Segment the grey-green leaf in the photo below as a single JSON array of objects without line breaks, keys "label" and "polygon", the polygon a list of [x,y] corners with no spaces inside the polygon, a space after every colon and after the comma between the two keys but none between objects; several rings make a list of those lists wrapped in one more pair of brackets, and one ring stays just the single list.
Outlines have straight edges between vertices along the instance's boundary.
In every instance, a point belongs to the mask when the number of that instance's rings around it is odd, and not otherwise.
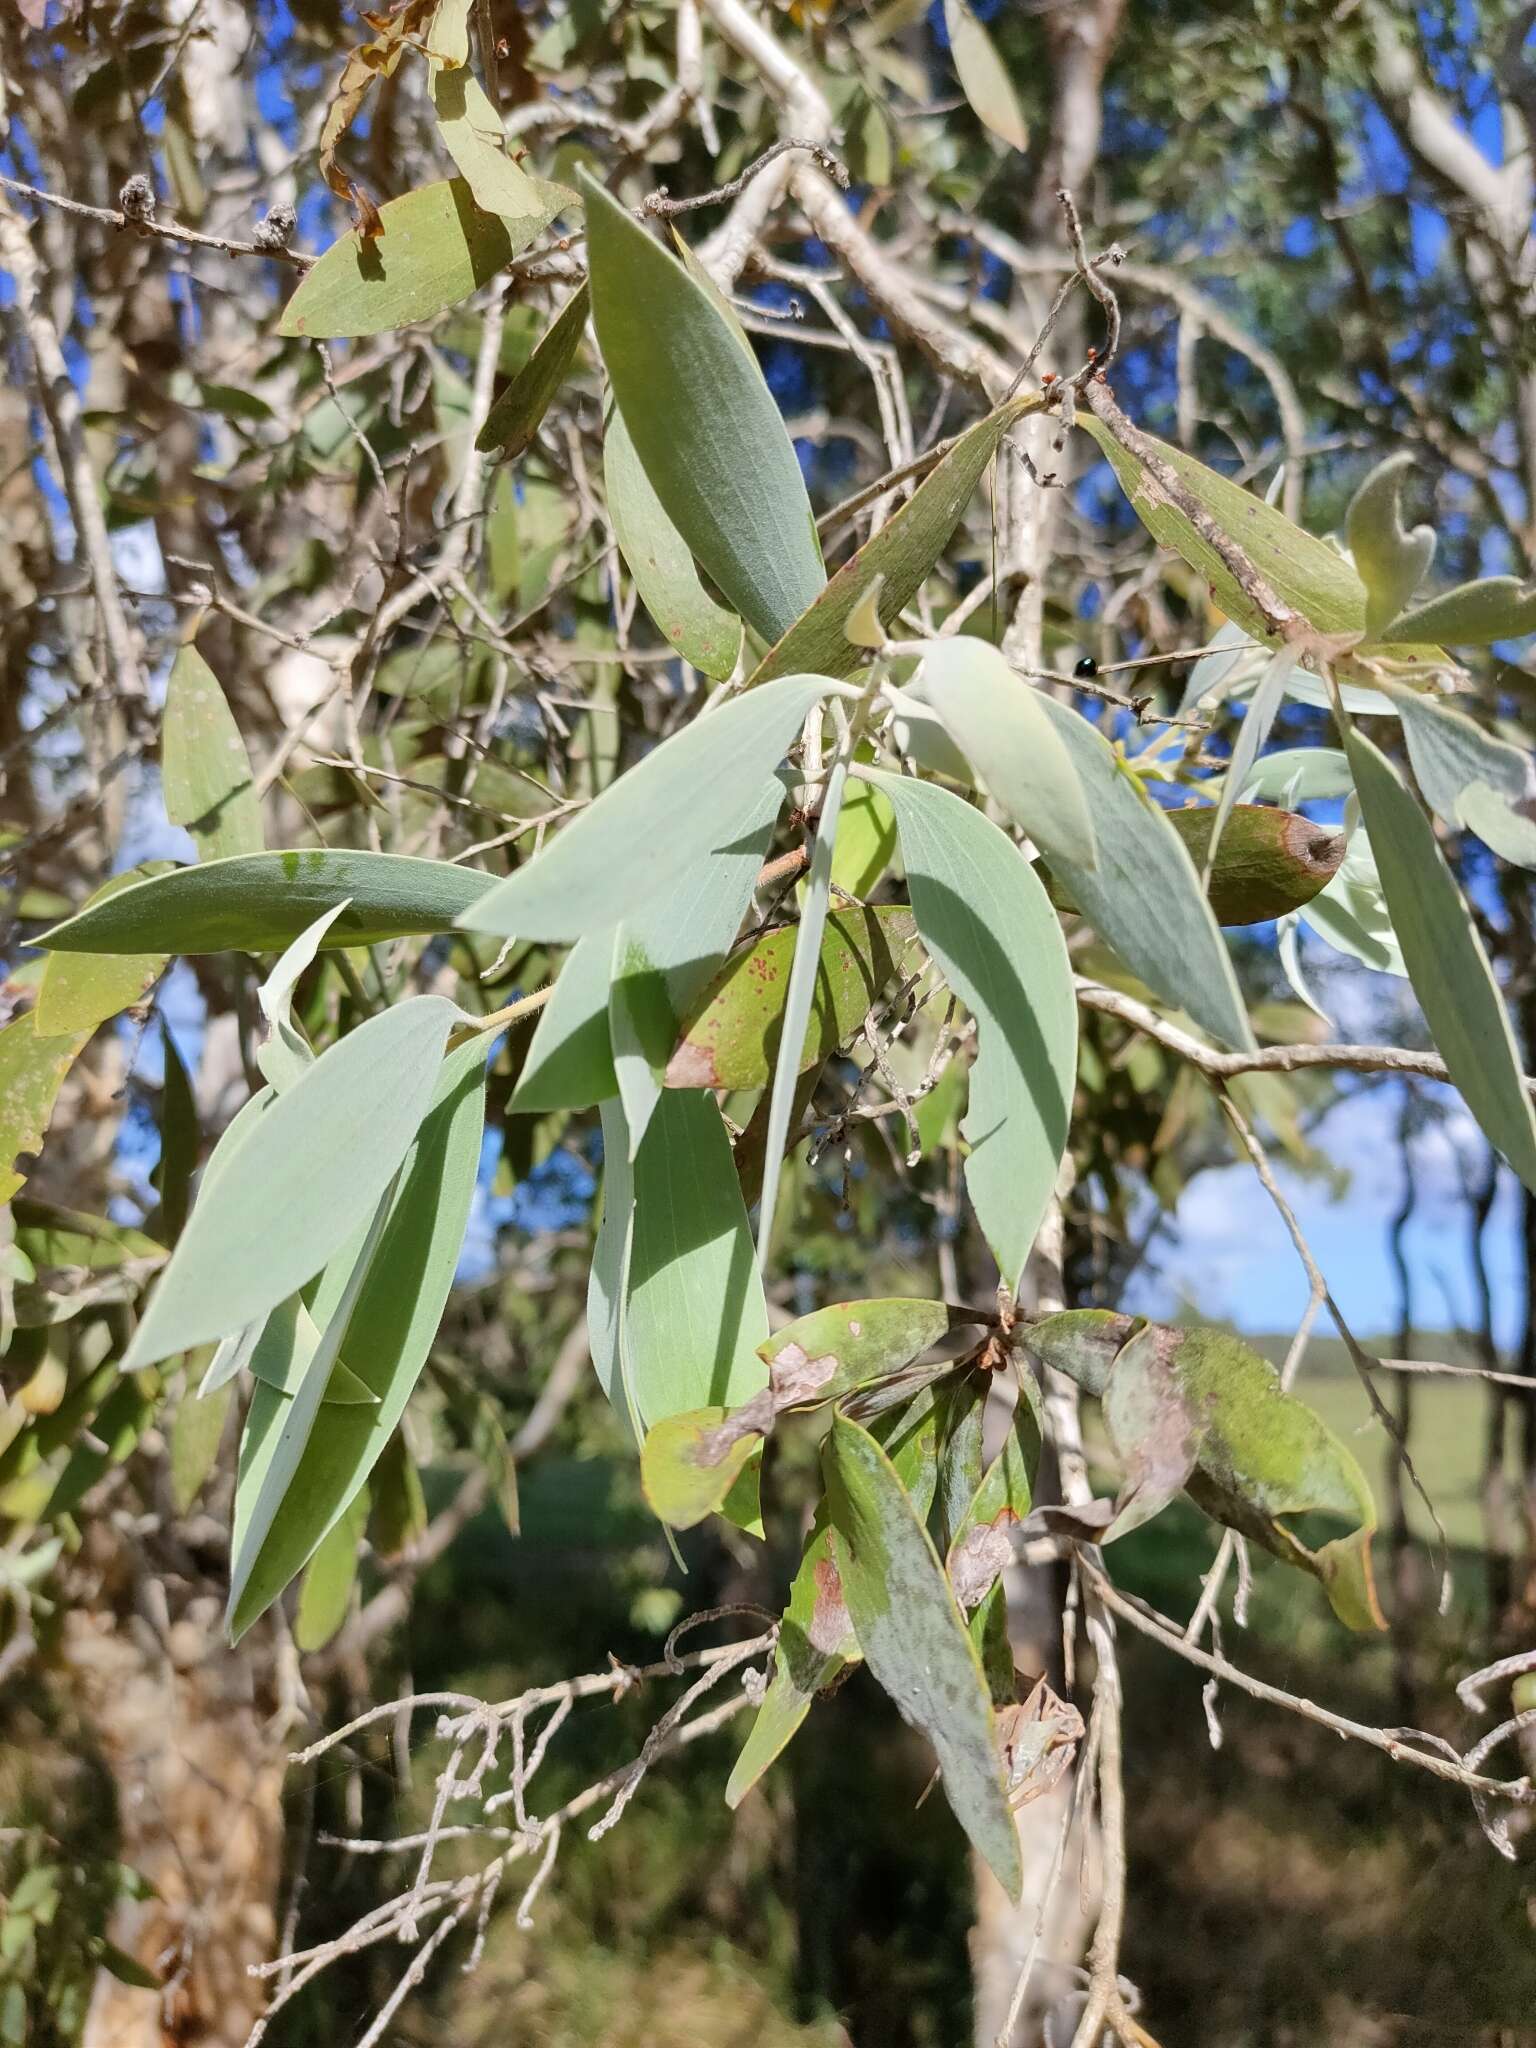
[{"label": "grey-green leaf", "polygon": [[702,1091],[664,1090],[633,1163],[634,1221],[625,1331],[634,1399],[646,1427],[671,1414],[708,1406],[735,1407],[768,1382],[768,1368],[756,1350],[768,1337],[767,1313],[745,1209],[724,1126],[713,1098]]},{"label": "grey-green leaf", "polygon": [[646,610],[659,631],[686,661],[716,681],[728,678],[735,669],[743,641],[742,622],[707,593],[699,577],[692,552],[666,511],[638,457],[622,414],[615,408],[609,412],[604,439],[605,502],[618,544]]},{"label": "grey-green leaf", "polygon": [[1379,637],[1380,644],[1487,645],[1500,640],[1521,638],[1536,631],[1536,586],[1510,577],[1495,577],[1467,583],[1400,615]]},{"label": "grey-green leaf", "polygon": [[1415,776],[1430,807],[1454,829],[1473,829],[1495,852],[1519,865],[1533,865],[1536,829],[1532,822],[1533,799],[1536,795],[1536,772],[1529,752],[1489,734],[1465,715],[1429,697],[1405,689],[1393,692]]},{"label": "grey-green leaf", "polygon": [[1455,1083],[1482,1129],[1528,1187],[1536,1190],[1536,1122],[1505,1005],[1470,911],[1439,848],[1430,822],[1382,751],[1356,729],[1346,741],[1361,806],[1394,926],[1410,977],[1437,1046]]},{"label": "grey-green leaf", "polygon": [[1056,858],[1052,863],[1080,911],[1138,977],[1171,1003],[1181,1006],[1212,1036],[1236,1048],[1252,1049],[1254,1041],[1228,953],[1189,854],[1159,807],[1143,794],[1101,734],[1079,714],[1047,697],[1040,699],[1071,754],[1094,816],[1099,865],[1090,871]]},{"label": "grey-green leaf", "polygon": [[189,829],[203,860],[260,852],[264,844],[259,804],[247,752],[217,677],[190,642],[179,650],[168,679],[162,729],[162,788],[167,817]]},{"label": "grey-green leaf", "polygon": [[583,171],[595,329],[618,404],[643,467],[675,527],[731,605],[767,642],[775,641],[811,603],[826,581],[811,508],[788,430],[755,361],[749,360],[716,306],[680,262]]},{"label": "grey-green leaf", "polygon": [[535,180],[535,211],[516,220],[481,211],[463,178],[431,183],[386,203],[380,210],[382,233],[369,240],[358,228],[344,235],[314,263],[289,301],[277,330],[281,335],[332,338],[369,335],[419,322],[462,301],[520,254],[574,198],[565,188]]},{"label": "grey-green leaf", "polygon": [[315,848],[242,855],[175,870],[131,885],[88,906],[32,943],[59,952],[200,954],[235,949],[257,952],[282,950],[319,916],[347,898],[347,907],[325,934],[323,945],[353,947],[393,938],[450,931],[459,917],[497,885],[493,877],[449,863],[392,854]]},{"label": "grey-green leaf", "polygon": [[885,1451],[864,1430],[837,1415],[826,1448],[828,1503],[835,1558],[852,1626],[872,1672],[908,1722],[925,1735],[937,1755],[947,1797],[957,1818],[1010,1897],[1018,1898],[1022,1883],[1019,1841],[1005,1793],[990,1697],[982,1668],[935,1550]]},{"label": "grey-green leaf", "polygon": [[764,782],[781,760],[808,713],[830,689],[825,678],[799,675],[730,702],[692,722],[645,757],[553,838],[535,858],[489,892],[459,919],[468,928],[509,936],[569,941],[646,913],[700,861],[744,846],[743,822],[760,802]]},{"label": "grey-green leaf", "polygon": [[1020,151],[1028,148],[1028,131],[1016,91],[989,34],[966,0],[944,0],[944,16],[954,65],[967,100],[982,123],[1009,146]]},{"label": "grey-green leaf", "polygon": [[1013,818],[1047,852],[1091,869],[1096,863],[1096,843],[1087,801],[1070,755],[1040,702],[1040,694],[1014,672],[999,649],[984,641],[958,635],[930,642],[910,692],[934,710],[987,789]]},{"label": "grey-green leaf", "polygon": [[923,941],[953,988],[978,1020],[978,1052],[971,1070],[969,1106],[961,1129],[970,1147],[965,1166],[967,1190],[1005,1281],[1015,1289],[1053,1188],[1067,1140],[1076,1067],[1077,1013],[1070,966],[1059,922],[1031,865],[1001,830],[955,794],[915,779],[866,770],[895,811],[914,912]]},{"label": "grey-green leaf", "polygon": [[496,452],[509,459],[522,454],[531,443],[554,398],[569,373],[579,348],[589,309],[589,289],[584,281],[570,297],[523,367],[492,406],[475,443],[480,452]]},{"label": "grey-green leaf", "polygon": [[455,1007],[440,997],[412,997],[370,1019],[335,1044],[256,1119],[227,1168],[204,1189],[135,1335],[123,1368],[130,1371],[263,1318],[316,1274],[370,1213],[401,1163],[430,1101]]},{"label": "grey-green leaf", "polygon": [[1357,490],[1346,513],[1346,536],[1356,569],[1366,587],[1366,635],[1377,636],[1401,614],[1431,566],[1436,549],[1435,529],[1423,524],[1408,531],[1402,524],[1400,497],[1406,473],[1415,466],[1411,451],[1398,451],[1373,468]]}]

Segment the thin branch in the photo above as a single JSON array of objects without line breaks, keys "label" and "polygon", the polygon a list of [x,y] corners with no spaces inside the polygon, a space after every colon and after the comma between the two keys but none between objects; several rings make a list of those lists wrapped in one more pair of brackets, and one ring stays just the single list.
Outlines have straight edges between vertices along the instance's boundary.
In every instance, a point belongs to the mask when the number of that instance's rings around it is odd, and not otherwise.
[{"label": "thin branch", "polygon": [[272,246],[209,234],[177,222],[138,218],[117,210],[98,207],[27,184],[0,173],[0,188],[77,217],[90,219],[122,233],[215,249],[227,255],[260,257],[283,263],[303,272],[319,258],[279,246]]}]

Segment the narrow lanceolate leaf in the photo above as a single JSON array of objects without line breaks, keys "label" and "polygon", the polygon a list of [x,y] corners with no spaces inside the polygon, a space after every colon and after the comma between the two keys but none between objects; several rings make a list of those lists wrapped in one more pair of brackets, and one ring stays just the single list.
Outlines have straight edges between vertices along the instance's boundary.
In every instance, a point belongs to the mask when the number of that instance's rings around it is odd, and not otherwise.
[{"label": "narrow lanceolate leaf", "polygon": [[1133,972],[1166,1000],[1182,1007],[1214,1037],[1234,1047],[1252,1049],[1251,1030],[1229,957],[1196,869],[1165,812],[1144,795],[1101,734],[1072,709],[1041,698],[1074,761],[1094,817],[1099,864],[1092,872],[1058,859],[1051,864],[1080,911]]},{"label": "narrow lanceolate leaf", "polygon": [[169,1433],[169,1462],[172,1499],[178,1513],[187,1514],[215,1467],[234,1389],[226,1387],[209,1398],[199,1398],[194,1387],[194,1372],[189,1368],[187,1382],[179,1400]]},{"label": "narrow lanceolate leaf", "polygon": [[573,199],[564,188],[532,179],[537,201],[533,212],[507,220],[478,208],[468,183],[457,178],[427,185],[387,203],[378,211],[382,232],[368,239],[357,229],[336,241],[308,272],[286,307],[278,330],[281,335],[333,338],[374,334],[425,320],[466,298],[522,252]]},{"label": "narrow lanceolate leaf", "polygon": [[1039,396],[1027,395],[1006,402],[962,434],[908,501],[835,575],[816,601],[790,625],[749,678],[749,687],[806,668],[834,677],[848,675],[868,657],[846,638],[845,623],[876,576],[882,577],[878,605],[880,621],[891,630],[945,551],[983,475],[1010,427],[1041,408]]},{"label": "narrow lanceolate leaf", "polygon": [[[1281,599],[1301,613],[1320,634],[1361,634],[1365,631],[1366,590],[1358,572],[1329,543],[1308,534],[1260,498],[1170,445],[1155,441],[1156,451],[1213,521],[1240,548]],[[1201,575],[1219,609],[1253,638],[1273,645],[1263,618],[1216,551],[1181,511],[1164,503],[1139,463],[1095,417],[1080,411],[1077,422],[1100,444],[1139,518],[1158,542],[1174,551]]]},{"label": "narrow lanceolate leaf", "polygon": [[[365,1402],[321,1403],[298,1462],[231,1610],[231,1629],[237,1636],[274,1600],[305,1563],[369,1475],[399,1422],[437,1333],[461,1249],[476,1180],[484,1126],[485,1044],[474,1040],[451,1053],[438,1069],[431,1105],[408,1155],[379,1240],[343,1335],[347,1358],[372,1398]],[[269,1430],[280,1421],[285,1398],[260,1385],[253,1397],[248,1436],[259,1417]]]},{"label": "narrow lanceolate leaf", "polygon": [[521,169],[508,152],[501,120],[485,91],[467,67],[435,67],[431,81],[432,98],[444,144],[480,210],[509,220],[520,221],[536,215],[540,209],[539,182]]},{"label": "narrow lanceolate leaf", "polygon": [[1536,586],[1510,577],[1494,577],[1469,583],[1402,613],[1380,637],[1381,645],[1417,644],[1487,645],[1500,640],[1520,638],[1536,631]]},{"label": "narrow lanceolate leaf", "polygon": [[1005,1792],[990,1698],[980,1662],[934,1548],[890,1460],[871,1436],[842,1417],[835,1417],[826,1455],[829,1517],[843,1594],[855,1634],[873,1674],[906,1719],[927,1738],[936,1753],[949,1803],[967,1835],[1011,1898],[1018,1898],[1022,1882],[1019,1842]]},{"label": "narrow lanceolate leaf", "polygon": [[715,681],[732,675],[742,648],[742,621],[710,596],[700,580],[692,552],[664,508],[639,459],[621,413],[612,408],[605,429],[603,458],[606,505],[618,545],[648,614],[660,632],[685,660]]},{"label": "narrow lanceolate leaf", "polygon": [[896,849],[895,819],[886,798],[870,784],[858,781],[846,794],[835,845],[831,879],[835,899],[868,897],[889,866]]},{"label": "narrow lanceolate leaf", "polygon": [[1095,836],[1087,802],[1070,755],[1040,703],[1039,693],[1015,673],[998,648],[975,638],[956,636],[931,642],[911,693],[933,708],[987,790],[1048,855],[1056,854],[1090,869],[1096,864]]},{"label": "narrow lanceolate leaf", "polygon": [[617,1094],[608,1015],[608,997],[612,977],[613,931],[605,928],[580,939],[562,963],[552,996],[540,1014],[510,1106],[514,1113],[587,1108]]},{"label": "narrow lanceolate leaf", "polygon": [[955,67],[968,103],[987,128],[1015,150],[1028,148],[1028,131],[1015,89],[989,34],[966,0],[944,0],[944,17]]},{"label": "narrow lanceolate leaf", "polygon": [[713,1100],[701,1092],[668,1090],[633,1161],[634,1219],[626,1320],[627,1351],[634,1400],[647,1427],[666,1416],[711,1405],[726,1407],[741,1403],[767,1383],[769,1371],[755,1348],[768,1336],[767,1312],[747,1219],[723,1123]]},{"label": "narrow lanceolate leaf", "polygon": [[615,1078],[629,1121],[631,1152],[641,1143],[662,1088],[678,1034],[679,1022],[734,940],[746,913],[782,801],[782,784],[769,776],[754,803],[741,815],[739,835],[731,850],[713,855],[684,874],[669,895],[617,929],[612,960],[612,979],[607,996]]},{"label": "narrow lanceolate leaf", "polygon": [[584,281],[573,293],[518,374],[492,406],[475,443],[478,450],[515,458],[531,444],[554,398],[570,372],[578,352],[589,309],[589,289]]},{"label": "narrow lanceolate leaf", "polygon": [[37,1032],[34,1012],[28,1012],[0,1028],[0,1203],[9,1200],[26,1176],[14,1170],[19,1155],[36,1152],[42,1144],[64,1076],[86,1038],[83,1032],[50,1037]]},{"label": "narrow lanceolate leaf", "polygon": [[258,952],[284,949],[328,909],[347,904],[321,943],[346,947],[451,930],[457,918],[496,886],[494,878],[448,863],[391,854],[317,848],[244,855],[171,871],[102,897],[33,942],[46,950],[74,953],[130,953],[199,954],[235,949]]},{"label": "narrow lanceolate leaf", "polygon": [[217,677],[192,644],[182,646],[170,671],[162,726],[161,785],[168,818],[190,830],[202,860],[259,852],[264,845],[260,809],[247,752]]},{"label": "narrow lanceolate leaf", "polygon": [[257,1001],[268,1028],[268,1036],[256,1050],[256,1061],[267,1082],[280,1093],[313,1064],[315,1054],[306,1036],[292,1018],[292,999],[299,980],[313,964],[328,931],[347,906],[344,901],[323,912],[287,947],[257,990]]},{"label": "narrow lanceolate leaf", "polygon": [[1060,925],[1032,868],[1005,834],[959,796],[914,779],[866,770],[894,807],[918,931],[947,980],[978,1021],[978,1046],[962,1133],[970,1147],[965,1166],[967,1190],[1006,1284],[1015,1289],[1053,1188],[1067,1139],[1076,1067],[1077,1019],[1071,972]]},{"label": "narrow lanceolate leaf", "polygon": [[468,928],[508,936],[570,941],[645,913],[699,862],[743,845],[742,821],[760,801],[765,780],[779,764],[807,714],[830,688],[821,676],[784,677],[776,690],[737,699],[691,722],[620,778],[520,870],[496,886],[458,920]]},{"label": "narrow lanceolate leaf", "polygon": [[712,299],[669,252],[583,171],[594,322],[616,400],[641,463],[674,526],[730,604],[766,641],[776,640],[813,600],[826,581],[811,507],[788,431],[755,361],[749,359]]},{"label": "narrow lanceolate leaf", "polygon": [[1369,636],[1379,636],[1405,608],[1430,568],[1436,549],[1435,529],[1422,525],[1409,530],[1402,524],[1400,491],[1416,460],[1410,451],[1399,451],[1374,467],[1353,496],[1346,515],[1346,536],[1356,569],[1367,589],[1366,629]]},{"label": "narrow lanceolate leaf", "polygon": [[[792,924],[742,944],[699,994],[685,1016],[666,1073],[667,1086],[754,1089],[768,1085],[781,1037],[787,983],[798,927]],[[897,905],[876,908],[832,912],[823,939],[811,1018],[801,1049],[799,1072],[808,1072],[853,1038],[883,991],[921,966],[924,957],[911,911]]]},{"label": "narrow lanceolate leaf", "polygon": [[1536,1121],[1504,1002],[1470,911],[1437,844],[1431,824],[1389,761],[1372,742],[1355,730],[1346,741],[1364,819],[1394,927],[1413,986],[1450,1075],[1482,1129],[1527,1186],[1536,1190]]},{"label": "narrow lanceolate leaf", "polygon": [[336,1044],[253,1122],[228,1166],[204,1189],[134,1338],[125,1371],[233,1332],[262,1317],[310,1280],[368,1217],[403,1160],[431,1097],[455,1007],[439,997],[415,997],[371,1018]]},{"label": "narrow lanceolate leaf", "polygon": [[631,1395],[626,1342],[626,1309],[633,1238],[634,1206],[634,1176],[627,1125],[621,1101],[615,1096],[602,1102],[600,1109],[604,1159],[601,1215],[589,1274],[587,1308],[590,1353],[596,1375],[625,1431],[638,1439],[643,1425]]},{"label": "narrow lanceolate leaf", "polygon": [[[146,951],[106,957],[52,955],[45,964],[36,1007],[37,1027],[43,1036],[93,1031],[98,1025],[143,1000],[168,964],[168,950]],[[140,884],[149,876],[165,872],[166,864],[156,863],[111,878],[88,899],[81,916]]]},{"label": "narrow lanceolate leaf", "polygon": [[1415,692],[1393,691],[1414,772],[1424,796],[1434,811],[1455,829],[1472,829],[1500,856],[1522,866],[1536,865],[1536,770],[1529,752],[1489,734],[1462,713]]},{"label": "narrow lanceolate leaf", "polygon": [[185,1225],[189,1209],[192,1178],[197,1167],[201,1138],[197,1107],[192,1082],[166,1020],[162,1012],[161,1035],[163,1069],[160,1123],[161,1154],[153,1178],[160,1200],[160,1233],[167,1244],[174,1245]]},{"label": "narrow lanceolate leaf", "polygon": [[301,1653],[317,1651],[330,1641],[345,1621],[357,1575],[360,1548],[367,1522],[369,1504],[368,1491],[364,1486],[320,1546],[305,1571],[294,1621],[294,1641]]}]

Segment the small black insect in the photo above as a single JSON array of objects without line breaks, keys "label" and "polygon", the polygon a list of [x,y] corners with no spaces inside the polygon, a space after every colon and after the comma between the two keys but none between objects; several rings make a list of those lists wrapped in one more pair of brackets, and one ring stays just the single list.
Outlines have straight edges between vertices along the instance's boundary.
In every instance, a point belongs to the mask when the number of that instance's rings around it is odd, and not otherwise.
[{"label": "small black insect", "polygon": [[1078,678],[1090,679],[1098,675],[1098,664],[1095,658],[1090,655],[1085,655],[1076,662],[1073,673]]}]

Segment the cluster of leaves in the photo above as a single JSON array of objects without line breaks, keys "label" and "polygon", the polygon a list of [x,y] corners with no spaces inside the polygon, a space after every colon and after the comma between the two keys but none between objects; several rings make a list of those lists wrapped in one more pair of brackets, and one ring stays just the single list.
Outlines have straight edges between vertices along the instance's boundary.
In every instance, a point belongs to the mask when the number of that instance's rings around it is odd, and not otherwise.
[{"label": "cluster of leaves", "polygon": [[[354,982],[371,946],[465,935],[479,948],[569,949],[531,1038],[512,1047],[510,1115],[600,1114],[605,1192],[587,1300],[593,1360],[663,1520],[757,1522],[760,1447],[784,1410],[829,1408],[823,1505],[787,1607],[774,1682],[731,1788],[738,1797],[786,1743],[817,1689],[859,1655],[936,1748],[953,1807],[1006,1886],[1020,1874],[1009,1800],[1031,1776],[996,1719],[1018,1705],[998,1591],[1012,1529],[1032,1513],[1039,1422],[1027,1371],[1009,1444],[981,1468],[981,1406],[994,1373],[1029,1352],[1098,1395],[1125,1477],[1094,1538],[1134,1528],[1179,1492],[1323,1581],[1345,1620],[1372,1626],[1369,1493],[1351,1456],[1236,1343],[1117,1318],[1016,1323],[1011,1307],[1068,1148],[1080,1057],[1071,942],[1090,926],[1140,994],[1226,1049],[1254,1050],[1254,1026],[1220,926],[1343,901],[1348,860],[1292,815],[1242,798],[1348,789],[1347,834],[1369,846],[1392,939],[1452,1076],[1492,1142],[1536,1188],[1536,1124],[1505,1010],[1475,921],[1404,773],[1355,721],[1394,715],[1431,808],[1515,861],[1530,856],[1528,763],[1438,699],[1456,672],[1441,643],[1488,642],[1531,623],[1529,593],[1497,579],[1413,604],[1432,549],[1399,520],[1396,469],[1369,479],[1349,514],[1347,555],[1181,453],[1089,422],[1151,532],[1205,582],[1235,631],[1225,676],[1191,681],[1201,703],[1258,649],[1256,690],[1214,808],[1170,814],[1149,795],[1156,756],[1129,758],[1075,707],[1024,684],[991,641],[969,634],[895,640],[1003,439],[1045,399],[1011,398],[954,440],[900,509],[829,578],[799,460],[740,323],[687,247],[670,248],[583,169],[577,192],[530,177],[506,150],[467,67],[464,5],[392,15],[338,108],[332,150],[368,82],[420,47],[454,177],[375,207],[347,180],[362,221],[309,269],[282,316],[289,337],[373,336],[453,310],[579,205],[589,273],[490,411],[480,445],[520,455],[582,352],[589,314],[609,389],[603,480],[622,557],[661,640],[701,673],[739,686],[616,778],[512,872],[330,845],[267,851],[245,754],[216,680],[194,649],[182,654],[166,704],[166,806],[198,841],[197,865],[121,879],[45,935],[36,1004],[0,1032],[5,1164],[38,1147],[63,1075],[95,1026],[140,998],[173,955],[278,954],[260,987],[262,1084],[224,1131],[189,1202],[198,1138],[184,1074],[167,1089],[158,1238],[14,1204],[2,1302],[38,1362],[10,1411],[0,1505],[17,1522],[59,1524],[147,1426],[177,1360],[209,1401],[245,1385],[228,1615],[238,1637],[308,1568],[299,1633],[318,1643],[343,1614],[362,1532],[443,1314],[479,1170],[489,1055],[511,1017],[418,989],[425,946],[379,1005],[317,1052],[296,1003],[332,957]],[[975,1028],[959,1134],[968,1197],[1003,1284],[995,1315],[928,1300],[847,1302],[770,1337],[763,1271],[773,1254],[783,1166],[820,1076],[897,990],[922,983]],[[816,825],[795,922],[738,942],[791,785]],[[63,1265],[88,1270],[104,1312],[96,1352],[61,1378],[47,1340]],[[1261,749],[1285,689],[1320,692],[1343,744],[1284,764]],[[968,91],[1005,129],[967,9],[950,22]],[[1276,592],[1302,628],[1278,646],[1254,579]],[[1314,1511],[1345,1520],[1348,1533],[1313,1546],[1293,1524]],[[187,1424],[193,1473],[219,1430]]]}]

